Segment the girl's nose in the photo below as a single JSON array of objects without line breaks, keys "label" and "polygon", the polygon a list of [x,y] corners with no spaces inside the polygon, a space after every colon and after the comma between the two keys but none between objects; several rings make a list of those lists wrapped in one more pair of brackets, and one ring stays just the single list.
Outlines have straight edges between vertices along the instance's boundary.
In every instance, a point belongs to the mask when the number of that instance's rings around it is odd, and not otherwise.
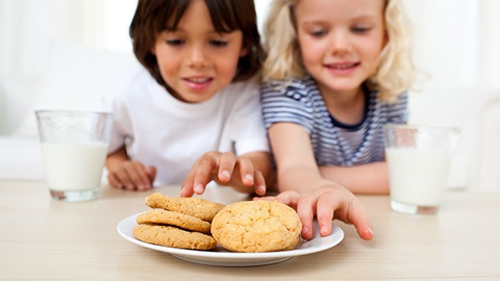
[{"label": "girl's nose", "polygon": [[207,57],[204,50],[203,46],[195,45],[190,48],[189,53],[188,62],[189,66],[194,67],[202,67],[206,66],[207,62]]},{"label": "girl's nose", "polygon": [[351,43],[350,41],[348,32],[341,30],[334,32],[331,34],[330,43],[330,53],[335,55],[339,55],[347,53],[351,51]]}]

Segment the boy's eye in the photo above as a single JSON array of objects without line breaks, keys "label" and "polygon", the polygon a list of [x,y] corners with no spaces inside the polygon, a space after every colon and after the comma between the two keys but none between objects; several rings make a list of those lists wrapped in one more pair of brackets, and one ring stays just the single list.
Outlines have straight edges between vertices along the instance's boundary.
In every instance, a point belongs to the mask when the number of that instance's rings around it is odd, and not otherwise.
[{"label": "boy's eye", "polygon": [[216,47],[224,47],[228,45],[228,42],[223,40],[210,40],[210,44]]},{"label": "boy's eye", "polygon": [[183,44],[184,42],[184,40],[178,39],[168,39],[170,40],[166,40],[166,43],[171,46],[179,46]]}]

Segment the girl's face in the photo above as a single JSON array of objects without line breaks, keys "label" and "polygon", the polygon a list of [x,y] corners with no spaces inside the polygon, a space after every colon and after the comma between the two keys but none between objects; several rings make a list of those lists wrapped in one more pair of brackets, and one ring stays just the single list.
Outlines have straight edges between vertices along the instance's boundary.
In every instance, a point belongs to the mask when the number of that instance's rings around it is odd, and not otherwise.
[{"label": "girl's face", "polygon": [[323,94],[334,93],[358,93],[361,85],[367,78],[374,74],[379,64],[379,56],[387,41],[386,37],[383,13],[384,9],[384,0],[302,0],[297,3],[295,10],[299,43],[304,65],[307,70],[316,80],[320,90]]},{"label": "girl's face", "polygon": [[242,47],[243,36],[240,30],[229,33],[220,33],[216,32],[212,23],[209,12],[204,0],[192,0],[180,21],[176,31],[164,31],[157,35],[156,41],[152,51],[156,56],[161,76],[169,87],[175,91],[172,95],[182,101],[192,103],[202,102],[208,100],[216,93],[228,85],[236,74],[239,57],[245,56],[246,52]]}]

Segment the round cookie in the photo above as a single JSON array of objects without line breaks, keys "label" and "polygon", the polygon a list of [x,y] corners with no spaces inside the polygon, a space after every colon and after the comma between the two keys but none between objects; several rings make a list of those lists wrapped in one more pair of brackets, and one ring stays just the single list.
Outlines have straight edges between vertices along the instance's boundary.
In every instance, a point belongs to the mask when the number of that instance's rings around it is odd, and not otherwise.
[{"label": "round cookie", "polygon": [[225,207],[213,218],[211,229],[212,235],[221,246],[228,250],[238,252],[264,252],[286,250],[291,250],[295,248],[300,239],[300,234],[302,226],[298,215],[295,210],[284,204],[274,201],[256,200],[258,201],[246,201],[234,203]]},{"label": "round cookie", "polygon": [[139,215],[136,220],[137,224],[158,224],[175,226],[183,229],[200,232],[204,233],[209,234],[211,225],[207,222],[195,217],[188,215],[176,212],[169,211],[162,209],[153,209]]},{"label": "round cookie", "polygon": [[225,205],[213,202],[205,199],[197,198],[190,198],[168,197],[157,192],[150,195],[146,198],[146,205],[152,208],[161,208],[170,211],[177,212],[188,215],[196,217],[205,221],[211,222],[214,217]]},{"label": "round cookie", "polygon": [[216,247],[217,243],[211,236],[197,232],[191,232],[169,226],[152,225],[142,224],[133,228],[133,236],[137,239],[147,243],[163,246],[177,248],[197,250],[209,250]]}]

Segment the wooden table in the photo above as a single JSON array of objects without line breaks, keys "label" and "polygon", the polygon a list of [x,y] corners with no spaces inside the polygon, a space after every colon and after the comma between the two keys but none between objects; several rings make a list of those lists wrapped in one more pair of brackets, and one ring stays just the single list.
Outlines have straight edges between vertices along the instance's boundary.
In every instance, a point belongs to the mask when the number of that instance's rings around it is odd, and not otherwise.
[{"label": "wooden table", "polygon": [[[339,245],[320,253],[297,257],[278,264],[256,267],[231,268],[200,265],[181,260],[164,253],[137,246],[123,239],[116,231],[116,226],[123,218],[148,209],[143,201],[150,192],[130,192],[103,187],[99,200],[77,203],[60,202],[50,199],[44,182],[34,181],[5,181],[0,181],[0,280],[267,280],[500,280],[500,193],[448,192],[442,211],[438,215],[418,216],[402,215],[391,211],[388,196],[360,196],[361,200],[370,216],[374,227],[375,238],[368,243],[358,238],[353,227],[338,223],[347,235]],[[209,192],[203,197],[226,204],[247,198],[223,187],[215,192]],[[179,188],[165,187],[154,190],[170,195],[178,195]]]}]

